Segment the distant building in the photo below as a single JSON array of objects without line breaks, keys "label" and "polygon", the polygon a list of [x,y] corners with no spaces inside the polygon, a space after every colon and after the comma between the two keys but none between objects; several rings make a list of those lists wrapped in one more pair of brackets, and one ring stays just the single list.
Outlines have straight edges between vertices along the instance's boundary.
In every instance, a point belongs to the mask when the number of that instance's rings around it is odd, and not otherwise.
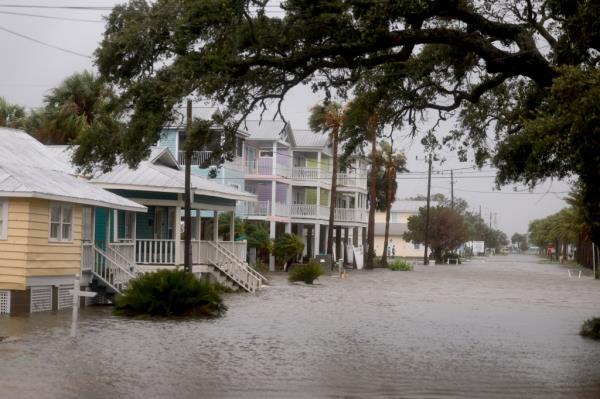
[{"label": "distant building", "polygon": [[[424,248],[422,244],[414,244],[410,242],[406,242],[402,237],[403,233],[407,231],[408,217],[419,214],[419,208],[426,207],[426,201],[400,200],[396,200],[392,205],[390,215],[390,219],[388,249],[388,256],[405,257],[422,257]],[[385,236],[386,216],[386,212],[376,212],[375,219],[375,252],[377,256],[382,256],[383,252]],[[438,205],[432,201],[430,205],[432,207]]]}]

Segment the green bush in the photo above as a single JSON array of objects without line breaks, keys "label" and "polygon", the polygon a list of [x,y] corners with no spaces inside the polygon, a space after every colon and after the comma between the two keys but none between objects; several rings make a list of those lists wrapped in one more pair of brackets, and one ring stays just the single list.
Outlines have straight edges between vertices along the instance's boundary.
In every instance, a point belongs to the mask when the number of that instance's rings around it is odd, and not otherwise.
[{"label": "green bush", "polygon": [[403,259],[398,259],[389,265],[389,269],[393,271],[411,271],[413,270],[413,266],[409,263]]},{"label": "green bush", "polygon": [[310,261],[307,265],[293,268],[288,278],[290,282],[303,282],[307,284],[312,284],[320,276],[324,274],[324,271],[318,262],[314,261]]},{"label": "green bush", "polygon": [[222,315],[227,309],[220,295],[219,287],[207,281],[201,281],[192,274],[181,270],[161,270],[144,274],[132,280],[122,294],[117,296],[115,303],[115,314],[125,316],[138,316],[142,315],[167,317],[176,316],[206,316],[210,317]]},{"label": "green bush", "polygon": [[273,247],[273,253],[278,260],[283,263],[286,263],[291,261],[302,255],[304,248],[304,243],[302,238],[294,234],[285,233],[279,236],[274,240]]},{"label": "green bush", "polygon": [[583,324],[581,328],[580,335],[586,337],[596,340],[600,340],[600,318],[593,318],[586,320]]}]

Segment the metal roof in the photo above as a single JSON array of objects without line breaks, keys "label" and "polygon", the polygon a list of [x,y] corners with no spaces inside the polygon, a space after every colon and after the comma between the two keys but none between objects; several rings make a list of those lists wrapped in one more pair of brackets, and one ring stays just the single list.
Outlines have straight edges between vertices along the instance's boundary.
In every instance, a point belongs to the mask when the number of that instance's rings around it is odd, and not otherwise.
[{"label": "metal roof", "polygon": [[[109,173],[97,173],[92,177],[91,182],[105,188],[119,188],[123,189],[178,193],[184,193],[185,181],[185,175],[184,171],[165,162],[165,159],[174,158],[168,148],[155,148],[148,159],[140,163],[135,170],[124,164],[116,166]],[[219,197],[236,200],[256,201],[256,195],[198,176],[191,175],[191,187],[195,194]]]},{"label": "metal roof", "polygon": [[296,143],[297,147],[311,147],[321,149],[329,146],[329,139],[328,135],[321,133],[316,133],[310,130],[294,130],[294,136]]},{"label": "metal roof", "polygon": [[266,140],[272,141],[279,140],[287,142],[292,146],[296,145],[294,134],[295,134],[292,130],[291,125],[281,120],[246,120],[240,124],[240,129],[246,130],[250,135],[247,140],[255,140],[259,141]]},{"label": "metal roof", "polygon": [[90,184],[87,180],[73,176],[72,169],[56,158],[53,153],[27,133],[16,129],[0,128],[0,196],[41,198],[81,204],[144,212],[147,211],[145,207],[95,186]]}]

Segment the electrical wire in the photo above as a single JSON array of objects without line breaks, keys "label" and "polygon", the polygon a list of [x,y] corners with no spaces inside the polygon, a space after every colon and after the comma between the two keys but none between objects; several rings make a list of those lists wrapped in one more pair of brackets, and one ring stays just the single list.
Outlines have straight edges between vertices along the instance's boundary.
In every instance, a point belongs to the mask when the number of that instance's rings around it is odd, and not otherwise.
[{"label": "electrical wire", "polygon": [[92,59],[92,57],[88,55],[71,50],[41,41],[32,37],[13,31],[4,27],[0,26],[0,30],[19,37],[39,44],[50,48],[81,57],[89,59]]}]

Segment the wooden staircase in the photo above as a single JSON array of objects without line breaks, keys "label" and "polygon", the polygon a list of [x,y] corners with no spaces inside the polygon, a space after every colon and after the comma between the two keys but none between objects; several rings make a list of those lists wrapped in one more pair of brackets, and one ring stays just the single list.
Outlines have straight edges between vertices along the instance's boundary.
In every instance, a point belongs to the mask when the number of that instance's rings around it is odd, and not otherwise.
[{"label": "wooden staircase", "polygon": [[210,252],[208,255],[208,260],[211,265],[224,274],[233,282],[241,288],[248,292],[255,293],[261,289],[263,282],[267,282],[267,279],[240,259],[217,242],[209,242]]}]

